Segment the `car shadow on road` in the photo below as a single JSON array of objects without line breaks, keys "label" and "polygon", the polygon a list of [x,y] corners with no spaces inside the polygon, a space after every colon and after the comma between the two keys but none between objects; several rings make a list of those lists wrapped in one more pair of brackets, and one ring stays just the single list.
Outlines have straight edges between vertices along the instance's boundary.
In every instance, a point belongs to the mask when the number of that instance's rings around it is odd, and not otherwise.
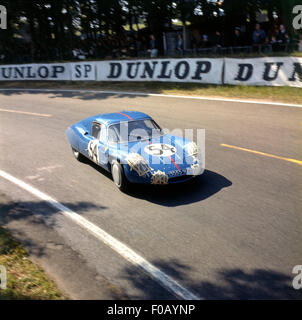
[{"label": "car shadow on road", "polygon": [[[231,186],[232,182],[225,177],[215,172],[206,169],[203,174],[192,179],[186,182],[162,186],[158,185],[130,184],[125,194],[139,199],[146,200],[159,205],[170,207],[174,207],[188,204],[202,201],[212,196],[220,191],[224,188]],[[110,179],[113,184],[111,173],[107,171],[88,159],[84,159],[83,163],[90,166],[103,175]],[[115,192],[119,192],[117,188]]]},{"label": "car shadow on road", "polygon": [[223,189],[232,185],[232,182],[223,176],[215,172],[206,169],[203,174],[194,178],[191,180],[183,183],[166,185],[167,186],[139,185],[132,185],[126,193],[130,196],[142,199],[164,206],[170,207],[174,207],[202,201],[212,196]]},{"label": "car shadow on road", "polygon": [[[130,184],[125,194],[139,199],[146,200],[159,205],[170,207],[174,207],[202,201],[212,196],[223,189],[232,185],[232,182],[225,177],[215,172],[206,169],[203,174],[194,178],[191,180],[181,183],[171,184],[162,186],[158,185]],[[103,175],[110,179],[113,184],[111,173],[107,171],[88,159],[84,159],[83,163],[90,166]],[[115,192],[119,192],[117,188]]]},{"label": "car shadow on road", "polygon": [[[292,275],[283,273],[276,270],[259,268],[252,269],[247,271],[241,268],[225,268],[215,271],[213,276],[215,280],[209,280],[197,281],[190,278],[190,272],[194,270],[189,266],[175,259],[163,260],[165,259],[153,260],[152,264],[170,276],[180,284],[193,293],[198,297],[202,299],[227,300],[236,300],[240,299],[244,300],[259,299],[277,300],[282,299],[302,299],[302,293],[292,287]],[[149,285],[147,293],[146,290],[146,284],[150,280],[148,275],[142,271],[138,272],[138,267],[133,266],[129,266],[122,271],[121,277],[126,279],[144,295],[145,299],[156,299],[158,292],[157,284]],[[135,298],[140,299],[139,295]]]}]

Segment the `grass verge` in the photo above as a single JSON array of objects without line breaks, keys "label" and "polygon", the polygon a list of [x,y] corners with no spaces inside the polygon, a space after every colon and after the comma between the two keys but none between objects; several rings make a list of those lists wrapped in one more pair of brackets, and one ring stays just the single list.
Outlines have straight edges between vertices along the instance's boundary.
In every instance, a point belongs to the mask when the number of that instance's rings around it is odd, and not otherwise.
[{"label": "grass verge", "polygon": [[280,102],[289,103],[302,104],[302,92],[301,88],[281,86],[283,87],[257,86],[248,86],[218,85],[204,84],[182,83],[145,82],[103,82],[89,81],[85,82],[57,81],[27,81],[25,82],[19,81],[13,82],[0,82],[0,88],[35,88],[82,89],[101,90],[124,91],[130,91],[150,93],[156,93],[195,96],[218,97],[237,99],[246,99],[264,101]]},{"label": "grass verge", "polygon": [[15,241],[8,231],[0,227],[0,265],[5,266],[7,273],[7,289],[0,289],[0,300],[15,299],[47,300],[62,299],[67,299],[58,289],[53,281],[48,278],[44,271],[30,260],[26,251],[19,242]]}]

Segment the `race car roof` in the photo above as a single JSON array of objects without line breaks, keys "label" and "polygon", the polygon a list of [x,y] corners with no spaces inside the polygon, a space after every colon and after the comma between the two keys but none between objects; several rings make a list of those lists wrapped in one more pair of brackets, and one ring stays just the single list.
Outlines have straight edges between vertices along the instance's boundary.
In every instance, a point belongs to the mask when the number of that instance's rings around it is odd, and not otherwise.
[{"label": "race car roof", "polygon": [[95,115],[95,120],[106,124],[107,125],[120,122],[123,121],[132,121],[142,119],[150,119],[151,117],[144,113],[135,111],[123,111],[119,112],[113,113],[100,114],[96,116]]}]

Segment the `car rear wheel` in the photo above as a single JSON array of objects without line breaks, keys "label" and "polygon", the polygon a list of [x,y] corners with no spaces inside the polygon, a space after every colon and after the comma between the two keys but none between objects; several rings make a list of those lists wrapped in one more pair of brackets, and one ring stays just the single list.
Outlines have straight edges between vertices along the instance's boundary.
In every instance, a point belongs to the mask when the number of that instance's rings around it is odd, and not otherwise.
[{"label": "car rear wheel", "polygon": [[78,151],[76,149],[72,148],[72,152],[75,158],[79,161],[83,161],[85,157]]},{"label": "car rear wheel", "polygon": [[127,188],[129,183],[128,182],[125,176],[123,169],[121,165],[118,161],[114,160],[111,165],[111,171],[113,180],[116,186],[122,191],[126,191]]}]

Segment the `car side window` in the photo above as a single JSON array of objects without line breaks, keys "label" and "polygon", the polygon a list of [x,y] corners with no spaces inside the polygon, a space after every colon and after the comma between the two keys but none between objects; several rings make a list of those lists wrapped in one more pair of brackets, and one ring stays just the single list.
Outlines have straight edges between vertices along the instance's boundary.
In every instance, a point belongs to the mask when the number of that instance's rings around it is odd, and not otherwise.
[{"label": "car side window", "polygon": [[118,135],[116,126],[110,126],[108,130],[108,140],[111,142],[117,143],[119,141],[119,137]]},{"label": "car side window", "polygon": [[100,137],[101,129],[101,125],[98,123],[94,122],[92,123],[91,136],[95,138],[95,139],[99,139]]}]

